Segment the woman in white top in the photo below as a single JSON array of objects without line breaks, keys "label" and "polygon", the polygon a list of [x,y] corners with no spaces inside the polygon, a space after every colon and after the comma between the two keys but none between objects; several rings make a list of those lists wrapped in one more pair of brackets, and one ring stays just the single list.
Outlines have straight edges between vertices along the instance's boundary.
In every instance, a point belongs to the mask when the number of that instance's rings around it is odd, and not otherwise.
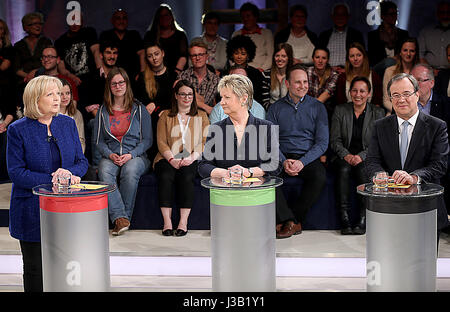
[{"label": "woman in white top", "polygon": [[60,78],[63,86],[61,90],[61,94],[60,113],[68,116],[73,118],[75,121],[83,153],[85,152],[86,144],[85,139],[84,124],[82,115],[80,111],[76,107],[76,105],[73,100],[72,89],[70,84],[67,80]]}]

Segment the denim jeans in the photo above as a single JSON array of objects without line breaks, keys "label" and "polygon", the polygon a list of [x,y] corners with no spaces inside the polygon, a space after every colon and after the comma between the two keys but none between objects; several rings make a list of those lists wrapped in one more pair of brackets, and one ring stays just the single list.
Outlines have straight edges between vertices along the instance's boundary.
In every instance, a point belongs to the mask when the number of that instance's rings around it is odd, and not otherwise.
[{"label": "denim jeans", "polygon": [[118,188],[113,192],[108,194],[108,204],[109,216],[112,222],[121,217],[131,220],[139,181],[140,177],[148,171],[150,164],[150,162],[146,156],[141,156],[129,160],[121,167],[117,166],[110,159],[102,158],[99,164],[99,172],[98,172],[100,180],[110,184],[118,184]]}]

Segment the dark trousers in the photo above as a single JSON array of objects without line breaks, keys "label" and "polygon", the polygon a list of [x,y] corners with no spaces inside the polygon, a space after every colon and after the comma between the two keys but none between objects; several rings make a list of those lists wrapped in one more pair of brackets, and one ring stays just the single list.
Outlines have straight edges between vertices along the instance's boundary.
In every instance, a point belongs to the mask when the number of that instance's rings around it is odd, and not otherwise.
[{"label": "dark trousers", "polygon": [[189,166],[185,166],[178,169],[173,168],[164,158],[155,164],[155,171],[158,181],[158,195],[160,207],[172,207],[173,195],[176,187],[176,203],[178,208],[192,208],[194,199],[194,182],[197,172],[197,161],[195,161]]},{"label": "dark trousers", "polygon": [[[304,167],[298,175],[303,181],[302,187],[300,195],[296,200],[293,206],[288,208],[284,207],[286,205],[277,203],[277,223],[281,223],[289,220],[293,220],[301,223],[305,221],[308,211],[318,199],[326,183],[326,170],[322,163],[317,159]],[[283,203],[282,194],[277,193],[277,202],[279,199],[282,204]],[[284,178],[290,177],[284,171],[281,177]]]},{"label": "dark trousers", "polygon": [[25,292],[43,292],[42,262],[41,251],[41,242],[30,242],[20,241],[20,245],[22,254],[23,262],[23,283]]},{"label": "dark trousers", "polygon": [[[366,173],[364,163],[361,163],[356,166],[352,166],[342,159],[338,158],[332,163],[336,174],[336,186],[335,190],[336,198],[336,206],[342,211],[348,212],[351,207],[350,197],[352,192],[357,193],[355,189],[351,188],[350,178],[352,178],[356,181],[358,185],[369,182]],[[364,199],[359,195],[357,195],[360,211],[360,215],[365,213]]]}]

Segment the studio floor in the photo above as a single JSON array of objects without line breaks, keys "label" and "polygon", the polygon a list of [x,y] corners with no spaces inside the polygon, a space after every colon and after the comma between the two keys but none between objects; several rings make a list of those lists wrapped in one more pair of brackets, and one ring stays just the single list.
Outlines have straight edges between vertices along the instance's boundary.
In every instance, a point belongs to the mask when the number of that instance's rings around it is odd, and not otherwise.
[{"label": "studio floor", "polygon": [[[112,292],[212,292],[211,265],[211,246],[210,231],[202,230],[193,230],[183,237],[164,237],[159,230],[132,230],[119,237],[109,236],[111,287]],[[282,292],[366,292],[366,281],[365,236],[343,236],[337,231],[305,231],[301,234],[287,239],[276,240],[276,290]],[[0,292],[22,292],[22,260],[18,241],[10,237],[8,228],[0,226]],[[450,236],[446,234],[441,234],[437,271],[437,292],[450,291]],[[0,184],[0,209],[7,209],[9,197],[7,185]]]}]

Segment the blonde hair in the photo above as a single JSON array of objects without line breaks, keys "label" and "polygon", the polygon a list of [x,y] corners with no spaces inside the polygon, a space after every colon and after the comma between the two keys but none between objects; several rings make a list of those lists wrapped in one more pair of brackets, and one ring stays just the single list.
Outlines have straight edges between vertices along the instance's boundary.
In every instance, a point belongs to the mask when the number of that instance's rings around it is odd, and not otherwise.
[{"label": "blonde hair", "polygon": [[247,100],[245,104],[249,108],[251,108],[253,101],[253,85],[251,81],[248,77],[241,75],[236,74],[232,74],[223,77],[219,82],[218,87],[218,91],[224,88],[230,88],[237,97],[241,98],[247,95]]},{"label": "blonde hair", "polygon": [[57,78],[52,76],[42,75],[31,79],[27,84],[24,90],[23,96],[24,110],[24,116],[25,116],[31,119],[37,119],[43,116],[39,109],[38,104],[40,97],[44,95],[47,91],[51,83],[55,83],[60,91],[62,87],[62,82]]}]

